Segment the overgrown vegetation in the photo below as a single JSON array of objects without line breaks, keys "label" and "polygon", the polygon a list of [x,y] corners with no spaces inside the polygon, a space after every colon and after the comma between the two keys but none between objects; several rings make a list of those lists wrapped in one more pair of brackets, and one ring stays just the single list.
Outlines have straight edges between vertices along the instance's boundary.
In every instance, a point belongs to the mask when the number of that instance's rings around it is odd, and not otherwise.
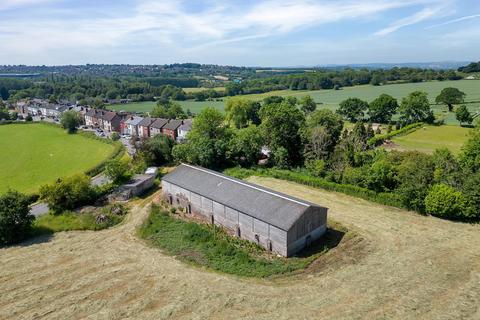
[{"label": "overgrown vegetation", "polygon": [[[218,227],[189,222],[173,216],[158,206],[153,206],[150,215],[139,230],[139,235],[154,246],[159,248],[181,260],[200,266],[204,266],[218,271],[241,276],[263,278],[292,272],[306,268],[309,264],[329,249],[334,241],[329,230],[320,242],[314,244],[311,249],[313,253],[302,257],[283,258],[270,255],[254,243],[229,236],[224,230]],[[345,228],[341,231],[346,232]]]},{"label": "overgrown vegetation", "polygon": [[125,206],[118,204],[114,204],[99,208],[95,208],[89,211],[80,213],[71,211],[65,211],[60,214],[49,214],[38,217],[34,222],[30,236],[36,236],[44,234],[66,231],[81,230],[89,230],[96,231],[105,229],[121,223],[125,217],[128,211]]}]

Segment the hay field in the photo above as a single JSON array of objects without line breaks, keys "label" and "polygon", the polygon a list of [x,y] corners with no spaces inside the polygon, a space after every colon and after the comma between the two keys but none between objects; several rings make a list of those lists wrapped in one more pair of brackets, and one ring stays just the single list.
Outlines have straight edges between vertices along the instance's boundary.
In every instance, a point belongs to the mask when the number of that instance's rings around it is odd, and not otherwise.
[{"label": "hay field", "polygon": [[97,232],[70,232],[57,234],[51,239],[0,249],[0,319],[9,319],[275,319],[480,319],[480,225],[455,223],[374,204],[347,196],[323,191],[273,179],[253,177],[251,181],[328,206],[330,217],[356,231],[364,240],[363,250],[344,254],[342,244],[325,255],[325,260],[318,261],[323,267],[314,272],[273,280],[254,280],[219,274],[184,264],[154,248],[150,248],[137,238],[135,229],[149,213],[143,204],[136,205],[124,223],[111,229]]}]

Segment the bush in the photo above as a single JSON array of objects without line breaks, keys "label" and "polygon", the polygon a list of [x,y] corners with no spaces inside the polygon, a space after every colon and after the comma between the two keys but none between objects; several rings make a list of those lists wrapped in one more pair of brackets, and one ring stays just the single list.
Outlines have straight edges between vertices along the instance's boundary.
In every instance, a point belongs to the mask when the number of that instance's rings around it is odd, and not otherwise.
[{"label": "bush", "polygon": [[111,140],[114,141],[118,141],[120,138],[120,134],[116,132],[112,132],[112,134],[110,136]]},{"label": "bush", "polygon": [[432,215],[444,218],[459,219],[466,218],[466,200],[462,193],[458,191],[447,185],[441,184],[435,184],[430,190],[425,198],[425,202],[426,212]]},{"label": "bush", "polygon": [[88,203],[96,198],[96,192],[91,186],[91,182],[88,176],[79,174],[63,179],[58,179],[53,185],[45,185],[40,188],[40,199],[46,202],[54,213],[58,214],[65,210],[71,210]]},{"label": "bush", "polygon": [[30,230],[34,218],[29,211],[30,198],[27,196],[15,191],[8,191],[8,192],[0,196],[0,244],[11,244],[23,240]]},{"label": "bush", "polygon": [[382,144],[385,140],[390,139],[396,136],[409,134],[410,133],[417,130],[425,124],[422,122],[418,122],[420,123],[416,123],[408,125],[402,128],[396,129],[398,130],[388,132],[390,130],[391,130],[391,126],[389,126],[390,129],[388,129],[386,134],[377,135],[368,140],[368,145],[371,146],[378,146]]},{"label": "bush", "polygon": [[339,184],[325,180],[325,179],[314,177],[306,173],[299,171],[293,171],[273,169],[244,169],[236,167],[226,170],[225,173],[232,176],[243,179],[253,175],[259,176],[270,177],[291,181],[313,187],[320,188],[330,191],[339,192],[382,204],[403,208],[405,208],[401,198],[398,195],[390,193],[378,193],[368,189],[352,185],[344,184]]},{"label": "bush", "polygon": [[128,173],[127,175],[128,168],[128,164],[127,162],[120,159],[111,159],[106,162],[104,171],[106,176],[113,180],[115,183],[123,180],[128,178]]}]

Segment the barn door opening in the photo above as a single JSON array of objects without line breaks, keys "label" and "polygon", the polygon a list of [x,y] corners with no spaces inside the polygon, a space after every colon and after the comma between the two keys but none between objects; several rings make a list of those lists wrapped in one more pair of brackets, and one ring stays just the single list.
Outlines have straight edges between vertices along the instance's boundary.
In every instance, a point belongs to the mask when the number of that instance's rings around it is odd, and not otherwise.
[{"label": "barn door opening", "polygon": [[172,195],[169,195],[169,204],[172,205],[173,203],[173,199]]},{"label": "barn door opening", "polygon": [[215,222],[214,216],[212,213],[210,216],[212,226],[213,224],[214,226]]},{"label": "barn door opening", "polygon": [[190,214],[192,213],[191,204],[188,204],[187,207],[187,213]]},{"label": "barn door opening", "polygon": [[236,229],[236,234],[238,238],[241,238],[241,230],[239,226],[237,226]]},{"label": "barn door opening", "polygon": [[312,241],[311,236],[312,235],[308,235],[306,238],[305,242],[305,246],[308,247],[310,246]]}]

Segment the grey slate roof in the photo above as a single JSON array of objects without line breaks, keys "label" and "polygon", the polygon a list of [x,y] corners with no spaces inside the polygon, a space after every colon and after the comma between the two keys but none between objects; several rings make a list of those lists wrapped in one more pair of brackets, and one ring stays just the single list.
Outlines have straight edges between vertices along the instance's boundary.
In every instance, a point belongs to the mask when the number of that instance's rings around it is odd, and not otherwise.
[{"label": "grey slate roof", "polygon": [[147,117],[146,118],[142,118],[144,119],[138,123],[138,126],[148,127],[153,123],[154,119]]},{"label": "grey slate roof", "polygon": [[169,121],[163,128],[164,129],[172,130],[176,130],[178,127],[182,125],[183,121],[181,120],[179,120],[173,119]]},{"label": "grey slate roof", "polygon": [[288,231],[299,218],[311,207],[319,207],[318,205],[283,194],[269,189],[227,176],[217,172],[199,167],[183,164],[161,179],[165,181],[183,188],[198,194],[267,223],[283,230]]},{"label": "grey slate roof", "polygon": [[159,129],[163,128],[168,122],[168,119],[160,118],[156,118],[151,125],[151,127]]}]

